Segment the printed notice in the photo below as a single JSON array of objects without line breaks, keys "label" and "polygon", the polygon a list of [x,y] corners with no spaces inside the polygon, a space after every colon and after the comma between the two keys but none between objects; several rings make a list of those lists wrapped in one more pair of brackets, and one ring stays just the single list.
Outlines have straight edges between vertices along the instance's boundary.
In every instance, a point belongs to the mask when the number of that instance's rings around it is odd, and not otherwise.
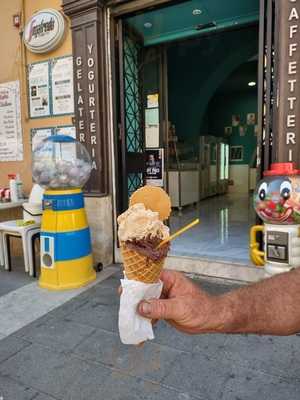
[{"label": "printed notice", "polygon": [[[62,158],[65,160],[72,161],[76,159],[76,146],[72,143],[64,143],[63,147],[62,148]],[[59,126],[55,128],[55,134],[58,135],[62,135],[69,136],[75,139],[76,139],[76,130],[75,126]]]},{"label": "printed notice", "polygon": [[35,151],[40,144],[47,138],[52,135],[52,128],[40,128],[36,129],[32,129],[31,132],[32,147],[32,151]]},{"label": "printed notice", "polygon": [[164,181],[163,177],[164,171],[164,149],[160,148],[161,149],[147,149],[146,152],[147,159],[146,162],[146,181],[148,185],[155,186],[163,187],[164,185]]},{"label": "printed notice", "polygon": [[53,115],[74,114],[74,99],[73,76],[73,60],[72,56],[69,57],[65,57],[52,60],[51,65],[51,77],[52,99]]},{"label": "printed notice", "polygon": [[23,161],[23,144],[22,135],[21,118],[20,95],[20,88],[19,81],[13,81],[0,84],[0,161]]},{"label": "printed notice", "polygon": [[37,63],[29,65],[28,70],[29,97],[30,118],[46,117],[50,115],[50,106],[49,73],[49,65],[48,61],[46,62]]}]

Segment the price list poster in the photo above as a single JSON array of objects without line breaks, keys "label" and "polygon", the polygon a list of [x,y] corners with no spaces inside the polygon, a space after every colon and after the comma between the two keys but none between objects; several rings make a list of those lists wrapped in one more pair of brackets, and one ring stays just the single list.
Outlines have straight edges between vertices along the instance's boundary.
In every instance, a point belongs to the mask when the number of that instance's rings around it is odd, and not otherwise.
[{"label": "price list poster", "polygon": [[19,81],[13,81],[0,84],[0,162],[15,161],[23,161],[23,143],[22,136],[21,117],[20,94],[20,88]]}]

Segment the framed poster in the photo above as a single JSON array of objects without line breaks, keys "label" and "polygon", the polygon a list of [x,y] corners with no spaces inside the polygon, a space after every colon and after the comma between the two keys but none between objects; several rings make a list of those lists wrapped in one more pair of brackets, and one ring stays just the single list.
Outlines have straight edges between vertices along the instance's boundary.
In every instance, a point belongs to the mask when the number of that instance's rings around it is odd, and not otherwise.
[{"label": "framed poster", "polygon": [[157,93],[153,94],[148,94],[147,97],[147,108],[159,108],[159,94]]},{"label": "framed poster", "polygon": [[71,56],[64,57],[58,58],[51,60],[51,79],[52,101],[52,114],[57,115],[74,114],[74,99],[73,76],[73,57]]},{"label": "framed poster", "polygon": [[247,116],[247,124],[250,125],[255,125],[256,123],[256,114],[254,113],[248,113]]},{"label": "framed poster", "polygon": [[244,151],[244,150],[243,146],[231,146],[230,149],[230,161],[236,162],[239,161],[243,161]]},{"label": "framed poster", "polygon": [[21,120],[20,91],[20,86],[19,81],[13,81],[0,84],[0,161],[23,161],[23,144]]},{"label": "framed poster", "polygon": [[44,62],[41,62],[28,65],[28,82],[29,104],[29,108],[30,118],[38,118],[50,116],[51,112],[50,97],[50,81],[49,72],[50,70],[48,61]]},{"label": "framed poster", "polygon": [[[76,145],[75,147],[73,143],[65,143],[63,147],[61,148],[63,149],[61,155],[64,160],[73,161],[76,157]],[[76,130],[75,126],[69,125],[71,126],[59,126],[55,128],[54,133],[54,134],[59,135],[63,135],[70,136],[76,139]]]},{"label": "framed poster", "polygon": [[164,186],[164,178],[163,180],[164,174],[164,149],[160,148],[161,149],[146,149],[146,181],[147,185],[157,186],[162,187]]},{"label": "framed poster", "polygon": [[146,109],[145,110],[145,134],[146,148],[158,148],[160,144],[159,141],[160,138],[159,133],[159,109],[157,108],[148,108]]},{"label": "framed poster", "polygon": [[76,138],[76,130],[75,126],[71,125],[68,125],[64,126],[57,126],[55,129],[55,134],[60,135],[65,135],[73,137],[75,140]]},{"label": "framed poster", "polygon": [[229,136],[232,135],[232,126],[227,126],[229,127],[225,127],[224,130],[225,136]]},{"label": "framed poster", "polygon": [[238,127],[240,125],[241,119],[239,115],[232,115],[232,126],[234,127]]},{"label": "framed poster", "polygon": [[31,143],[32,153],[42,142],[42,141],[53,134],[53,128],[51,127],[47,127],[49,128],[43,128],[31,129]]}]

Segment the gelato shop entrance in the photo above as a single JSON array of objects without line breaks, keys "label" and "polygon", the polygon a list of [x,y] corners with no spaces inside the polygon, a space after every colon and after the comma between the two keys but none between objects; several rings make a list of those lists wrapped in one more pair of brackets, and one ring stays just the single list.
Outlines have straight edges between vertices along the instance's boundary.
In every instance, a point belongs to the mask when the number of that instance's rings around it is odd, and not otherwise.
[{"label": "gelato shop entrance", "polygon": [[146,184],[163,187],[169,194],[172,204],[172,212],[169,222],[171,231],[175,231],[199,217],[201,224],[171,243],[171,256],[224,261],[240,264],[250,264],[249,253],[249,229],[257,221],[252,203],[252,194],[259,176],[257,153],[260,133],[260,108],[258,92],[258,72],[260,64],[259,47],[259,23],[260,9],[259,0],[235,1],[223,2],[219,0],[194,0],[174,3],[165,7],[123,17],[115,23],[116,44],[115,49],[117,85],[118,144],[117,165],[117,210],[119,214],[127,209],[129,196],[139,187]]}]

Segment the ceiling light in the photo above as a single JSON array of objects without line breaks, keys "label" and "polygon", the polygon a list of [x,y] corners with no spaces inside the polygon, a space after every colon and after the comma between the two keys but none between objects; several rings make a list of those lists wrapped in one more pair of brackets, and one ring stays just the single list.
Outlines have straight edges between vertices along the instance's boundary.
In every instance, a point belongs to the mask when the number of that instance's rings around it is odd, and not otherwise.
[{"label": "ceiling light", "polygon": [[200,9],[194,9],[192,13],[194,16],[201,15],[202,14],[202,10]]},{"label": "ceiling light", "polygon": [[146,22],[145,24],[144,22],[144,27],[147,29],[152,28],[153,24],[150,22]]},{"label": "ceiling light", "polygon": [[252,81],[248,83],[248,86],[252,87],[256,86],[256,82]]}]

